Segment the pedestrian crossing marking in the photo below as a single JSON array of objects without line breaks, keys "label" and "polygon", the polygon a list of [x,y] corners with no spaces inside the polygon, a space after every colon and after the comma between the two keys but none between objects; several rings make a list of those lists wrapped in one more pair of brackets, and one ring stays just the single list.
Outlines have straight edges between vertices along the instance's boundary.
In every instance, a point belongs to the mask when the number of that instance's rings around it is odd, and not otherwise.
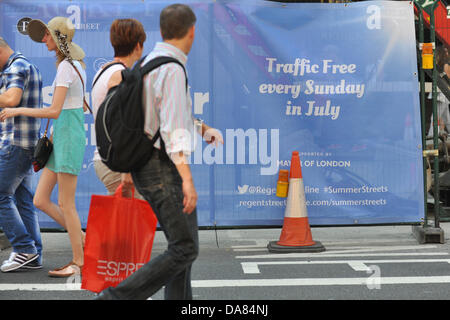
[{"label": "pedestrian crossing marking", "polygon": [[368,263],[372,264],[395,263],[437,263],[441,262],[446,263],[450,263],[450,259],[396,259],[392,260],[325,260],[303,261],[281,261],[247,262],[241,262],[242,269],[245,274],[260,274],[259,266],[276,265],[276,266],[285,265],[311,265],[324,264],[328,265],[337,264],[346,264],[353,268],[353,270],[358,271],[370,271],[370,268],[365,264]]}]

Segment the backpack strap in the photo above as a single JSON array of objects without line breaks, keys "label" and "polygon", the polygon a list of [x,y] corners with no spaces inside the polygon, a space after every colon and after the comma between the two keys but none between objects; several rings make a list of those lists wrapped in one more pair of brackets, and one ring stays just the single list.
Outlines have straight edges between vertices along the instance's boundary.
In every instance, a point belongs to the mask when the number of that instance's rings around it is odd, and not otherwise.
[{"label": "backpack strap", "polygon": [[[178,60],[172,57],[166,56],[160,56],[151,60],[144,65],[141,69],[142,76],[153,70],[165,64],[170,63],[176,63],[181,66],[185,74],[186,80],[186,92],[188,88],[188,80],[186,71],[184,65]],[[145,58],[145,57],[139,61],[139,65]]]},{"label": "backpack strap", "polygon": [[[154,145],[157,140],[160,136],[160,129],[158,128],[157,132],[155,134],[152,138],[151,141],[153,145]],[[161,141],[163,142],[162,138]]]},{"label": "backpack strap", "polygon": [[[186,92],[188,89],[188,80],[185,68],[183,64],[178,60],[172,57],[166,56],[160,56],[151,60],[144,65],[140,69],[142,76],[146,75],[146,74],[155,69],[165,64],[170,63],[176,63],[181,66],[185,74],[186,82]],[[150,141],[154,144],[160,137],[160,127]],[[163,139],[160,139],[161,149],[166,156],[165,145]],[[138,68],[142,63],[146,57],[143,57],[136,65]]]},{"label": "backpack strap", "polygon": [[111,67],[115,65],[120,64],[127,68],[122,62],[112,62],[114,63],[110,63],[103,68],[99,75],[95,78],[91,88],[92,89],[100,78],[105,71]]}]

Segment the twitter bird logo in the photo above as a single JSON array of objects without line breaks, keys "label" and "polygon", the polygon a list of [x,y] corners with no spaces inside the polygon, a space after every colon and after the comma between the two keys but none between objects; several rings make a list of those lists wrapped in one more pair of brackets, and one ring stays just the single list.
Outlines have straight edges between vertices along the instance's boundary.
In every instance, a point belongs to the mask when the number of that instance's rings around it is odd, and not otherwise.
[{"label": "twitter bird logo", "polygon": [[249,185],[245,185],[241,186],[238,185],[238,190],[239,194],[244,194],[248,191]]}]

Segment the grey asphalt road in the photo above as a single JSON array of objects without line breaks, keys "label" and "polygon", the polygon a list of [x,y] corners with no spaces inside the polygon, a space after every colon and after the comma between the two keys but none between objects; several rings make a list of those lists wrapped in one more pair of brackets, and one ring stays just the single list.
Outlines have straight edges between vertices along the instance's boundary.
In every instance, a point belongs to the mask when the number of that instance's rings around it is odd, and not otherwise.
[{"label": "grey asphalt road", "polygon": [[[450,298],[450,223],[441,223],[446,243],[419,244],[409,225],[391,226],[326,227],[312,228],[313,239],[322,243],[327,251],[319,253],[307,253],[271,254],[266,247],[269,242],[279,239],[281,228],[255,229],[200,230],[200,254],[193,267],[192,280],[194,298],[199,301],[216,300],[220,301],[271,300],[446,300]],[[90,300],[95,297],[94,293],[80,289],[79,279],[55,279],[47,276],[48,270],[65,264],[71,260],[70,244],[66,233],[45,232],[43,236],[44,250],[44,265],[41,270],[0,273],[0,300]],[[157,231],[152,252],[152,257],[164,251],[167,244],[161,231]],[[0,261],[8,259],[11,249],[0,250]],[[164,298],[161,290],[151,298],[156,301]]]}]

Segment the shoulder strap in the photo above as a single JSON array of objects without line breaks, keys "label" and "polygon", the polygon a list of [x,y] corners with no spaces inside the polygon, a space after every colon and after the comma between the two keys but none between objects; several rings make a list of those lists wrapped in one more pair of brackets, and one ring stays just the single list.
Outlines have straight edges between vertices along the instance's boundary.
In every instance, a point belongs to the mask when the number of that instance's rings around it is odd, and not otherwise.
[{"label": "shoulder strap", "polygon": [[92,83],[92,88],[93,88],[104,72],[111,67],[115,65],[120,64],[122,65],[126,68],[125,64],[121,63],[123,62],[114,62],[112,63],[111,63],[105,66],[97,77],[96,79],[95,77],[93,84]]},{"label": "shoulder strap", "polygon": [[47,136],[47,133],[49,125],[50,119],[47,119],[47,122],[44,134],[44,136]]},{"label": "shoulder strap", "polygon": [[141,73],[144,75],[153,70],[161,66],[162,65],[169,63],[176,63],[180,65],[182,67],[185,74],[186,80],[186,91],[188,87],[188,80],[185,68],[183,64],[178,60],[172,57],[166,56],[161,56],[153,59],[146,63],[141,69]]},{"label": "shoulder strap", "polygon": [[69,60],[69,61],[79,76],[82,84],[83,92],[83,102],[87,107],[92,115],[92,113],[93,113],[89,105],[86,101],[85,99],[85,95],[84,88],[85,88],[83,79],[80,73],[73,63],[73,62]]}]

